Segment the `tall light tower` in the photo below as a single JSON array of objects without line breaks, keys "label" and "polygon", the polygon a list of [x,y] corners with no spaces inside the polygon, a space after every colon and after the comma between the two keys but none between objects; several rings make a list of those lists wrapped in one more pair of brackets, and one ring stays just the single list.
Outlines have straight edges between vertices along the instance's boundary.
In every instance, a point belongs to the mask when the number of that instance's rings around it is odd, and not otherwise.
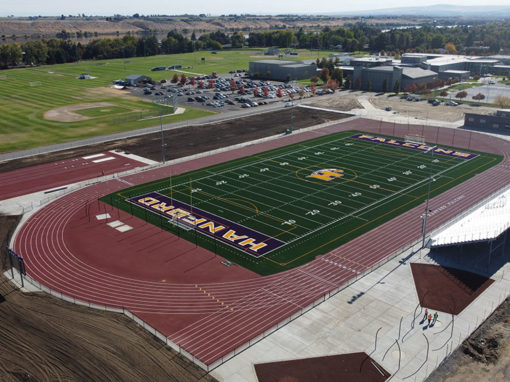
[{"label": "tall light tower", "polygon": [[423,237],[422,238],[422,244],[421,248],[423,249],[425,246],[426,233],[427,219],[429,211],[429,205],[430,195],[431,185],[432,181],[436,181],[435,180],[432,176],[432,167],[433,155],[434,149],[438,146],[432,146],[434,147],[428,149],[425,153],[425,154],[429,152],[431,153],[431,163],[429,169],[429,177],[427,195],[426,203],[425,208],[425,212],[423,217],[422,230]]}]

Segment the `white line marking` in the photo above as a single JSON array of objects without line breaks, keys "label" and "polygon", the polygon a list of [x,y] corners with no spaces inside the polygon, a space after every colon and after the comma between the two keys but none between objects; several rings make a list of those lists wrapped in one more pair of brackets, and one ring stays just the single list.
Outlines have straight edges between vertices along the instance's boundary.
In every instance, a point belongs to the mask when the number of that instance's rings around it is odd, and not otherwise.
[{"label": "white line marking", "polygon": [[100,159],[96,160],[91,161],[94,163],[98,163],[102,162],[117,159],[114,157],[109,157]]},{"label": "white line marking", "polygon": [[103,153],[99,153],[101,154],[96,154],[82,157],[83,159],[87,159],[86,160],[95,158],[100,157],[106,155]]}]

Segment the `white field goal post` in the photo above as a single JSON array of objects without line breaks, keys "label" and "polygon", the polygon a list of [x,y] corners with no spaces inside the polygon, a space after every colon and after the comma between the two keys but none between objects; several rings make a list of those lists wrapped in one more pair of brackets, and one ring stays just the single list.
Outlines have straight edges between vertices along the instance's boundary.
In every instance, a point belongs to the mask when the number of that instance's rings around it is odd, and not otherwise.
[{"label": "white field goal post", "polygon": [[403,138],[405,138],[405,142],[407,142],[419,144],[425,144],[425,137],[421,135],[417,134],[408,134]]}]

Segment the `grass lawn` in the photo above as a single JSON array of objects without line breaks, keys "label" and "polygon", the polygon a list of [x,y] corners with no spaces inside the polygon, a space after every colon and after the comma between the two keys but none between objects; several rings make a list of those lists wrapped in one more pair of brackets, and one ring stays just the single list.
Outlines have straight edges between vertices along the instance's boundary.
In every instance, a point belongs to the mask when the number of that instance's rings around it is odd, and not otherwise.
[{"label": "grass lawn", "polygon": [[351,131],[334,134],[205,168],[188,173],[129,188],[102,198],[102,200],[223,256],[231,261],[264,275],[275,273],[306,263],[423,202],[426,197],[429,176],[433,176],[431,195],[437,195],[498,163],[502,157],[480,153],[468,159],[449,155],[425,153],[419,150],[357,139],[358,132]]},{"label": "grass lawn", "polygon": [[[171,79],[174,73],[182,72],[167,71],[151,72],[151,68],[158,66],[183,65],[183,71],[197,74],[224,73],[236,69],[248,69],[249,61],[259,59],[264,54],[262,49],[243,49],[229,51],[218,51],[215,55],[205,51],[181,54],[108,60],[87,61],[65,64],[27,68],[4,70],[0,71],[0,112],[2,119],[0,126],[0,152],[14,151],[112,133],[155,125],[154,121],[132,121],[118,123],[118,118],[97,117],[84,121],[68,123],[44,120],[44,113],[56,108],[84,103],[109,102],[120,108],[135,109],[149,109],[140,98],[118,95],[119,91],[108,89],[114,80],[123,79],[132,74],[141,74],[151,76],[154,80]],[[165,118],[164,122],[191,119],[209,115],[210,112],[190,108],[184,114]],[[291,56],[285,58],[297,60],[317,58],[317,52],[301,50],[299,56]],[[80,73],[87,73],[96,78],[87,80],[78,80]],[[320,56],[327,56],[330,52],[319,52]],[[126,119],[133,118],[127,112]]]}]

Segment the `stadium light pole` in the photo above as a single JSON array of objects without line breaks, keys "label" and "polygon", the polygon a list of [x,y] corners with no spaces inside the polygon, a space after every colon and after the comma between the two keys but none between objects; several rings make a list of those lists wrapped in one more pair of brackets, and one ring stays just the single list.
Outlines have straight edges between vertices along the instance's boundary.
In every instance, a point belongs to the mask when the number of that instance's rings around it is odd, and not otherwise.
[{"label": "stadium light pole", "polygon": [[159,114],[160,120],[161,140],[162,159],[162,163],[165,164],[166,156],[166,144],[164,138],[164,134],[162,122],[162,107],[161,103],[162,101],[161,99],[159,103],[158,101]]},{"label": "stadium light pole", "polygon": [[[423,217],[422,230],[423,235],[422,240],[422,244],[421,248],[423,249],[425,246],[426,232],[427,220],[429,209],[430,192],[431,188],[431,184],[433,180],[432,173],[432,159],[431,159],[431,163],[429,169],[429,175],[428,186],[426,203],[425,208],[425,212]],[[433,157],[433,153],[434,149],[438,146],[433,146],[432,148],[428,149],[425,153],[431,152],[431,158],[434,158]]]}]

